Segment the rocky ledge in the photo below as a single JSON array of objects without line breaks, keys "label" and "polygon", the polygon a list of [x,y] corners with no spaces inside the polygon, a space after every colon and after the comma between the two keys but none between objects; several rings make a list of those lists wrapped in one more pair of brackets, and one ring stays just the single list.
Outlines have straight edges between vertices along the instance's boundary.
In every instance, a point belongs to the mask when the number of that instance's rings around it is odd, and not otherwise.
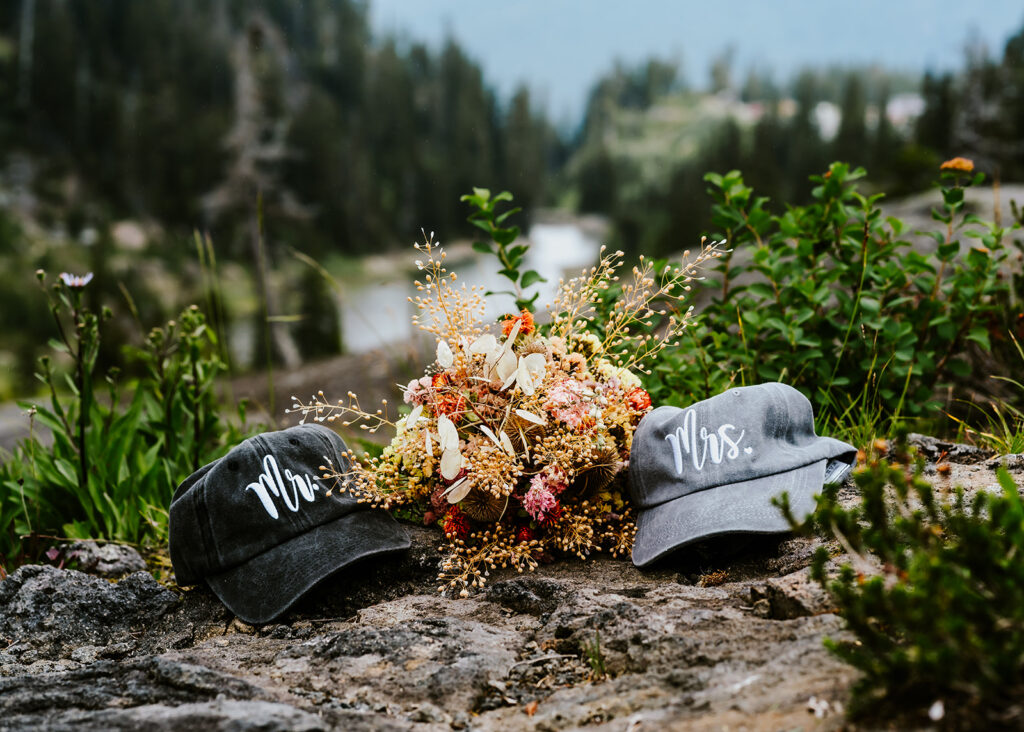
[{"label": "rocky ledge", "polygon": [[[413,549],[399,561],[360,565],[330,580],[279,623],[254,628],[231,616],[208,590],[167,588],[141,570],[115,582],[91,574],[45,566],[24,566],[0,583],[0,729],[448,730],[677,729],[841,729],[845,724],[840,710],[855,673],[825,652],[822,638],[843,636],[842,624],[806,573],[817,539],[762,538],[705,545],[672,563],[642,573],[627,561],[604,558],[548,564],[531,575],[496,574],[485,590],[465,599],[446,599],[436,594],[437,534],[413,527]],[[987,456],[972,457],[941,471],[938,479],[983,490],[996,484]]]}]

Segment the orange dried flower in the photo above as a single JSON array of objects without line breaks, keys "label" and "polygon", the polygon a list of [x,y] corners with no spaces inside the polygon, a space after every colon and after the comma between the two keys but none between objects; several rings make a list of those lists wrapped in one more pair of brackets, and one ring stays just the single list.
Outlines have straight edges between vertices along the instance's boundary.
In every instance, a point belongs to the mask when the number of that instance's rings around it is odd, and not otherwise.
[{"label": "orange dried flower", "polygon": [[975,166],[972,160],[958,156],[944,162],[940,165],[940,170],[947,171],[953,171],[965,173],[969,173],[973,172]]},{"label": "orange dried flower", "polygon": [[556,501],[555,506],[547,511],[546,515],[542,520],[538,522],[541,526],[549,526],[557,522],[562,517],[563,511],[562,506]]},{"label": "orange dried flower", "polygon": [[586,371],[587,367],[587,363],[585,358],[581,353],[573,352],[565,356],[561,361],[560,366],[570,376],[582,378]]},{"label": "orange dried flower", "polygon": [[532,313],[524,308],[518,316],[507,316],[502,322],[502,331],[505,337],[508,337],[517,321],[521,322],[520,334],[525,335],[529,335],[533,333],[535,329],[535,322]]},{"label": "orange dried flower", "polygon": [[449,508],[444,520],[443,527],[444,532],[448,537],[464,540],[468,538],[469,530],[468,520],[461,510],[456,505]]},{"label": "orange dried flower", "polygon": [[646,411],[651,408],[652,402],[649,394],[642,387],[636,387],[627,394],[627,400],[631,408],[636,411]]},{"label": "orange dried flower", "polygon": [[457,422],[466,408],[466,399],[460,394],[446,394],[439,398],[436,405],[436,410],[438,414],[448,416],[453,422]]},{"label": "orange dried flower", "polygon": [[438,415],[445,415],[457,422],[466,408],[466,399],[452,388],[452,380],[447,372],[440,372],[432,377],[431,382],[432,388],[437,392],[435,404],[435,410]]},{"label": "orange dried flower", "polygon": [[431,384],[433,388],[439,390],[447,387],[450,383],[450,378],[446,372],[441,372],[434,375],[431,380]]}]

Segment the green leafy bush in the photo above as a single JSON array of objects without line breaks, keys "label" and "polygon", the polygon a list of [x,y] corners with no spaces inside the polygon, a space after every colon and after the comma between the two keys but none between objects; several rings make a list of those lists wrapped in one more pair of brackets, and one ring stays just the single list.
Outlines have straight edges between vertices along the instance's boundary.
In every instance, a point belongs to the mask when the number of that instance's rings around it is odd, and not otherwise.
[{"label": "green leafy bush", "polygon": [[100,346],[101,324],[108,313],[95,314],[83,305],[82,285],[59,282],[46,292],[60,337],[50,345],[72,362],[71,374],[59,374],[49,356],[41,359],[39,377],[48,388],[48,405],[22,404],[35,425],[47,426],[53,435],[53,445],[44,445],[33,432],[0,466],[0,570],[38,552],[40,537],[108,539],[147,545],[165,542],[168,506],[174,488],[195,469],[220,455],[246,436],[244,404],[240,405],[237,425],[224,418],[214,390],[215,379],[225,368],[215,352],[216,339],[197,306],[186,309],[178,319],[150,332],[143,347],[130,353],[145,368],[143,377],[123,385],[115,368],[103,378],[104,390],[98,397],[94,392],[96,357]]},{"label": "green leafy bush", "polygon": [[511,202],[514,196],[506,190],[493,196],[488,189],[474,188],[473,193],[461,196],[460,200],[469,204],[473,209],[467,220],[488,235],[489,241],[475,241],[472,246],[477,252],[496,256],[502,268],[497,272],[509,280],[514,290],[488,294],[507,294],[515,296],[516,309],[534,311],[539,292],[529,295],[525,290],[537,283],[547,281],[535,270],[520,271],[530,244],[515,241],[520,237],[520,228],[514,225],[505,227],[501,226],[509,217],[521,211],[518,206],[498,213],[497,206],[503,202]]},{"label": "green leafy bush", "polygon": [[1000,228],[989,224],[962,255],[961,237],[977,234],[963,229],[964,224],[978,221],[964,214],[964,187],[980,182],[981,175],[966,179],[957,171],[942,174],[943,205],[932,214],[942,229],[929,233],[937,242],[937,251],[926,255],[911,248],[903,221],[881,215],[880,195],[865,196],[856,186],[865,171],[835,162],[823,176],[813,176],[813,203],[789,207],[779,215],[769,213],[767,199],[757,196],[738,172],[706,175],[713,201],[713,223],[732,251],[704,285],[711,301],[702,309],[696,333],[657,367],[648,390],[659,403],[689,403],[736,385],[782,380],[799,388],[815,402],[820,426],[828,431],[859,421],[880,422],[904,412],[914,415],[935,413],[939,390],[971,374],[966,356],[971,345],[988,352],[991,331],[1003,332],[1008,286],[999,273],[1009,253]]},{"label": "green leafy bush", "polygon": [[826,589],[856,639],[827,640],[831,652],[863,673],[854,686],[850,710],[853,715],[910,715],[945,714],[945,722],[975,728],[1022,724],[1024,711],[1019,703],[1024,684],[1024,504],[1014,483],[1004,469],[997,472],[1001,492],[980,491],[970,498],[958,487],[949,502],[941,501],[916,468],[877,460],[854,476],[864,500],[847,509],[838,504],[836,487],[828,487],[808,525],[835,536],[853,559],[833,575],[828,572],[829,551],[820,548],[812,564],[812,576]]}]

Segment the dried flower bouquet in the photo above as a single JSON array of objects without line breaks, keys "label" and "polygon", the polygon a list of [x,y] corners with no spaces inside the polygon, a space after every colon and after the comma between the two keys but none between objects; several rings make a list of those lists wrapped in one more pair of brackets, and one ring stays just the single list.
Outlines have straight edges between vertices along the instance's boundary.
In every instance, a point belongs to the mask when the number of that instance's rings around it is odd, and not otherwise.
[{"label": "dried flower bouquet", "polygon": [[559,553],[584,557],[602,549],[614,556],[629,553],[636,529],[623,479],[635,426],[652,405],[637,376],[662,348],[674,343],[691,321],[692,307],[680,307],[702,263],[721,255],[720,242],[706,243],[692,260],[687,252],[681,264],[658,273],[645,259],[621,282],[622,252],[602,256],[599,264],[559,287],[547,326],[538,325],[528,310],[503,318],[499,329],[484,321],[485,299],[481,288],[456,284],[456,275],[445,270],[445,252],[430,238],[415,247],[426,259],[415,263],[424,274],[417,287],[415,324],[436,338],[436,362],[403,390],[410,412],[392,423],[385,403],[376,412],[365,411],[351,392],[347,402],[328,403],[322,392],[306,403],[296,398],[290,411],[318,420],[357,424],[372,433],[386,426],[394,430],[392,442],[376,457],[349,455],[352,467],[325,466],[324,478],[337,478],[339,487],[378,507],[404,510],[442,528],[449,544],[439,577],[441,591],[467,595],[470,587],[481,587],[491,569],[505,566],[527,571]]}]

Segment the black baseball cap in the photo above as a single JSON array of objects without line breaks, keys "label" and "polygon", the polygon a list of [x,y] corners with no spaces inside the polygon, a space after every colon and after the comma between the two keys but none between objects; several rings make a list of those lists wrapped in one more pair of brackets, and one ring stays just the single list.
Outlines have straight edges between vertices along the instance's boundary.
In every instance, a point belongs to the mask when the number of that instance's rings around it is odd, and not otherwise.
[{"label": "black baseball cap", "polygon": [[629,471],[631,499],[638,510],[637,531],[631,556],[635,565],[643,567],[689,544],[726,534],[770,534],[790,531],[789,523],[772,501],[786,492],[794,516],[802,520],[815,509],[815,497],[826,483],[840,482],[855,464],[857,451],[853,446],[835,439],[815,435],[812,405],[799,391],[783,383],[771,383],[732,389],[686,408],[659,407],[644,417],[633,436]]},{"label": "black baseball cap", "polygon": [[221,458],[199,469],[176,489],[169,510],[169,549],[177,583],[185,587],[205,581],[231,611],[247,622],[258,624],[277,618],[319,582],[352,563],[371,556],[408,549],[411,540],[388,512],[370,508],[334,485],[334,479],[322,479],[322,467],[329,464],[342,473],[350,466],[342,438],[320,424],[307,424],[250,437]]}]

